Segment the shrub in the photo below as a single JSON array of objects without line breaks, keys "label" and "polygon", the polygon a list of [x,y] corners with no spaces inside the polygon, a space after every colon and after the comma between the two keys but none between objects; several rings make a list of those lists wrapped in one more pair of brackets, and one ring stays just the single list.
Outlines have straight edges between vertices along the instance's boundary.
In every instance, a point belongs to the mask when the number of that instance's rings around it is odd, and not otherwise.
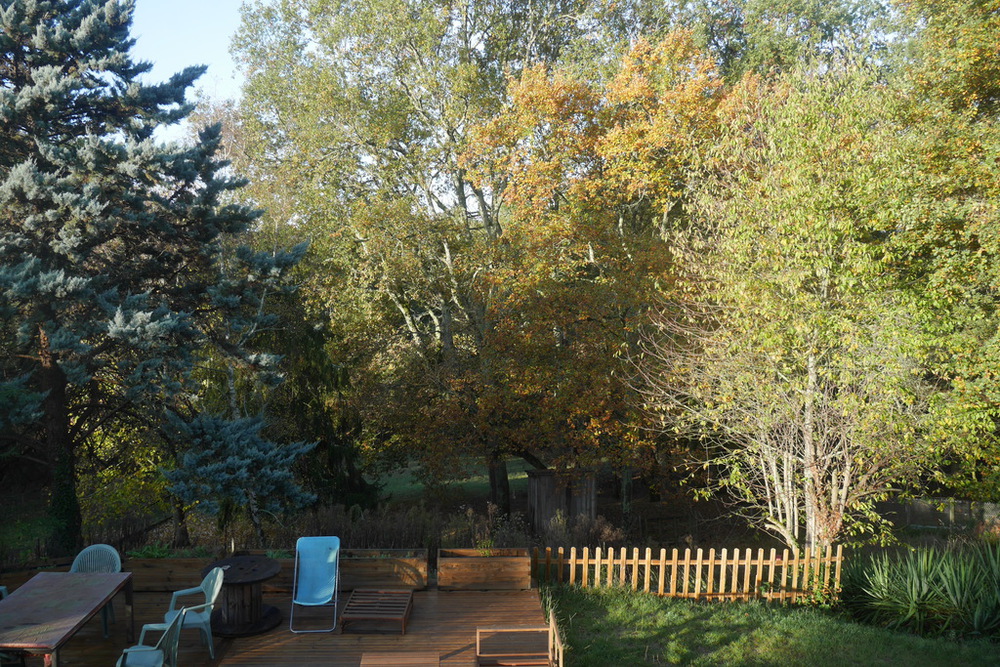
[{"label": "shrub", "polygon": [[944,548],[922,548],[894,554],[882,553],[860,561],[845,573],[842,598],[844,605],[855,617],[865,622],[890,628],[908,630],[922,635],[993,636],[1000,632],[1000,544],[982,542]]}]

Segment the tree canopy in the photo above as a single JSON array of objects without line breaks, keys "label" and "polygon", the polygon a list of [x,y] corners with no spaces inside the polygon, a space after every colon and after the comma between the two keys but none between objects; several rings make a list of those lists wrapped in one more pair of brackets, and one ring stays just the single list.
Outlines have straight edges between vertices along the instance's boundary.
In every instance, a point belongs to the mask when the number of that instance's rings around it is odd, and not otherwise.
[{"label": "tree canopy", "polygon": [[261,516],[305,503],[362,501],[381,471],[415,459],[427,477],[455,476],[477,462],[488,466],[493,501],[508,510],[507,460],[519,456],[535,467],[598,468],[629,479],[638,467],[649,479],[676,469],[794,547],[823,545],[878,529],[875,500],[937,484],[981,500],[998,494],[998,166],[997,1],[735,0],[589,2],[585,0],[259,0],[246,4],[233,48],[247,75],[241,101],[198,110],[199,131],[182,145],[158,142],[153,131],[193,113],[184,93],[203,70],[191,67],[159,85],[139,82],[151,66],[131,60],[130,2],[0,0],[0,458],[51,476],[59,545],[68,550],[81,536],[76,475],[159,469],[159,489],[172,489],[179,519],[193,503],[222,512],[245,507],[263,542]]},{"label": "tree canopy", "polygon": [[225,172],[226,163],[216,158],[220,127],[207,127],[192,146],[165,146],[152,139],[155,128],[176,122],[192,111],[184,92],[205,69],[192,66],[161,84],[144,85],[137,78],[152,67],[130,57],[131,2],[9,0],[0,4],[0,239],[0,303],[3,355],[0,359],[0,412],[6,416],[0,442],[20,458],[36,460],[54,477],[53,511],[59,527],[57,547],[69,551],[80,541],[80,518],[75,483],[77,458],[86,446],[123,423],[142,431],[164,418],[164,407],[191,400],[193,372],[205,347],[213,346],[253,364],[237,343],[220,335],[218,323],[251,305],[266,283],[277,281],[294,256],[238,252],[225,263],[228,242],[247,230],[260,212],[224,198],[245,183]]}]

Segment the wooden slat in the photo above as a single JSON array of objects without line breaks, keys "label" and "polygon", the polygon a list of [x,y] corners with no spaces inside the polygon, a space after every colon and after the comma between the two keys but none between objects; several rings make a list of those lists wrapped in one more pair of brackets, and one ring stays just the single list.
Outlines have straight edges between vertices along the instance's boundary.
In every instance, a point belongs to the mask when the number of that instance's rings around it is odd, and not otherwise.
[{"label": "wooden slat", "polygon": [[[560,547],[558,573],[542,574],[549,568],[542,564],[541,551],[534,551],[534,567],[542,582],[551,582],[568,580],[571,585],[599,588],[617,586],[652,592],[652,579],[656,568],[656,593],[663,596],[718,600],[747,600],[757,598],[788,601],[799,600],[819,589],[839,591],[843,562],[843,551],[840,545],[835,551],[832,547],[821,550],[804,549],[799,557],[785,549],[780,557],[773,548],[767,556],[764,549],[709,549],[685,550],[682,556],[673,548],[670,559],[662,548],[658,559],[654,559],[650,548],[646,548],[644,556],[637,547],[630,554],[627,548],[583,548],[579,558],[575,546],[565,559]],[[551,556],[546,554],[546,563],[551,563]]]},{"label": "wooden slat", "polygon": [[440,657],[436,651],[422,652],[366,652],[362,656],[360,667],[436,667],[440,665]]},{"label": "wooden slat", "polygon": [[405,628],[412,606],[412,590],[380,590],[354,589],[340,617],[341,626],[342,630],[348,622],[365,621],[398,621],[401,625],[401,629],[405,634]]}]

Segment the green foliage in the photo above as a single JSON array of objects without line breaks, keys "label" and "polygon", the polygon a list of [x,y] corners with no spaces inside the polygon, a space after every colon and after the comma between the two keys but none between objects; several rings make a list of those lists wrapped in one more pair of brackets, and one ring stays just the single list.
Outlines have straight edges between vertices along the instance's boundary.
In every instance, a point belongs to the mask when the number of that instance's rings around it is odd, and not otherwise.
[{"label": "green foliage", "polygon": [[[588,238],[575,241],[574,259],[554,268],[557,279],[536,291],[529,282],[541,271],[522,274],[517,264],[497,270],[505,243],[530,257],[534,247],[522,247],[508,232],[504,199],[506,176],[498,173],[473,181],[457,157],[474,141],[470,129],[500,111],[508,97],[506,80],[534,62],[554,63],[573,40],[583,39],[591,28],[579,13],[594,8],[588,2],[459,2],[378,0],[369,3],[282,1],[260,3],[247,10],[235,47],[250,67],[241,111],[251,175],[261,174],[253,197],[270,208],[275,224],[294,234],[309,233],[317,240],[305,262],[309,314],[324,321],[332,343],[326,351],[352,380],[335,398],[350,438],[361,441],[365,454],[393,462],[418,455],[427,469],[446,476],[456,455],[469,454],[492,463],[495,500],[504,504],[501,460],[522,451],[548,461],[578,451],[596,454],[597,444],[609,444],[625,410],[619,374],[601,373],[605,381],[594,384],[594,364],[619,365],[613,354],[624,332],[609,341],[606,325],[622,319],[622,308],[594,276],[576,281]],[[580,293],[593,292],[590,311],[574,307]],[[553,304],[566,304],[565,312],[551,313]]]},{"label": "green foliage", "polygon": [[851,55],[821,63],[808,61],[769,81],[747,76],[722,105],[725,128],[700,164],[691,194],[692,224],[677,230],[675,246],[686,277],[664,308],[645,360],[650,387],[648,398],[667,432],[702,439],[716,484],[738,497],[754,521],[778,534],[790,547],[827,545],[840,538],[848,522],[864,523],[868,503],[915,476],[931,457],[920,429],[932,388],[920,377],[925,341],[916,297],[898,281],[885,245],[905,205],[897,199],[899,159],[909,133],[892,108],[871,93],[885,86],[878,71]]},{"label": "green foliage", "polygon": [[868,44],[869,53],[876,55],[884,38],[879,32],[887,10],[882,3],[868,0],[698,0],[686,6],[684,13],[719,62],[720,68],[729,79],[735,81],[750,72],[765,74],[776,71],[788,71],[803,61],[833,56],[846,45]]},{"label": "green foliage", "polygon": [[131,558],[167,558],[174,557],[174,550],[168,545],[164,543],[152,543],[133,550],[127,551],[126,555]]},{"label": "green foliage", "polygon": [[207,558],[215,555],[211,550],[205,547],[178,550],[165,543],[151,543],[136,549],[127,551],[126,554],[129,558],[144,558],[148,559],[165,558]]},{"label": "green foliage", "polygon": [[263,543],[262,513],[273,515],[304,507],[316,500],[314,495],[304,492],[294,480],[291,468],[297,459],[315,447],[315,443],[300,442],[281,445],[260,436],[264,423],[261,418],[224,419],[210,415],[200,414],[188,420],[171,414],[166,436],[179,450],[185,446],[177,468],[164,471],[170,493],[187,503],[197,504],[199,510],[219,517],[223,529],[236,511],[248,513]]},{"label": "green foliage", "polygon": [[977,636],[996,636],[1000,630],[1000,545],[985,542],[946,548],[921,548],[893,554],[881,553],[853,564],[844,576],[843,604],[858,618],[869,623],[895,629],[903,629],[922,635]]},{"label": "green foliage", "polygon": [[895,0],[919,24],[915,46],[919,64],[912,71],[914,82],[924,90],[957,110],[968,110],[982,118],[995,116],[1000,107],[1000,49],[996,37],[1000,27],[1000,4],[995,0]]},{"label": "green foliage", "polygon": [[919,294],[922,324],[933,340],[925,363],[938,388],[931,406],[929,424],[939,460],[939,480],[974,500],[995,500],[1000,489],[1000,476],[997,465],[1000,383],[994,370],[1000,362],[1000,326],[998,322],[1000,230],[1000,174],[997,103],[1000,80],[996,60],[997,2],[989,1],[928,2],[914,0],[901,3],[920,23],[913,39],[913,61],[904,74],[911,91],[906,115],[910,127],[906,164],[892,207],[899,209],[897,232],[889,247],[896,273]]},{"label": "green foliage", "polygon": [[243,352],[246,336],[237,337],[270,318],[262,309],[262,293],[273,288],[297,257],[296,253],[252,253],[233,242],[260,215],[254,208],[224,201],[228,194],[244,185],[216,155],[220,140],[219,126],[205,128],[191,147],[157,144],[152,138],[155,128],[178,121],[192,112],[184,92],[205,69],[192,66],[159,85],[144,85],[137,79],[153,66],[131,61],[131,2],[70,0],[65,2],[8,1],[3,3],[0,15],[0,261],[0,333],[0,414],[0,442],[24,460],[41,461],[53,474],[52,510],[58,529],[53,539],[56,549],[69,553],[80,544],[81,520],[76,482],[78,459],[88,457],[92,438],[125,428],[143,432],[163,419],[163,408],[188,400],[193,392],[192,371],[206,347],[224,351],[229,358],[264,369],[272,359]]}]

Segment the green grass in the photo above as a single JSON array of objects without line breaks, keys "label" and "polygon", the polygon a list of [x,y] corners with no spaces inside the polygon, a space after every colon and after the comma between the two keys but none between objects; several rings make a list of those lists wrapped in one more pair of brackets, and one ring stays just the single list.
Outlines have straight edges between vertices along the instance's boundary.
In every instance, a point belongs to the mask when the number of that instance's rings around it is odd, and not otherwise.
[{"label": "green grass", "polygon": [[857,624],[820,609],[749,603],[701,603],[663,598],[629,591],[562,587],[550,589],[567,651],[566,664],[573,667],[620,665],[772,665],[779,666],[904,665],[909,666],[1000,665],[1000,646],[983,641],[958,642],[928,639]]},{"label": "green grass", "polygon": [[[392,474],[383,476],[378,480],[382,487],[382,495],[394,503],[413,503],[424,499],[436,501],[442,505],[480,500],[485,501],[489,496],[489,478],[484,466],[468,461],[455,465],[456,470],[468,470],[470,474],[456,479],[443,481],[440,485],[430,488],[421,481],[417,464],[413,464]],[[527,491],[527,470],[531,467],[521,459],[511,459],[508,463],[508,471],[512,494],[523,496]]]}]

